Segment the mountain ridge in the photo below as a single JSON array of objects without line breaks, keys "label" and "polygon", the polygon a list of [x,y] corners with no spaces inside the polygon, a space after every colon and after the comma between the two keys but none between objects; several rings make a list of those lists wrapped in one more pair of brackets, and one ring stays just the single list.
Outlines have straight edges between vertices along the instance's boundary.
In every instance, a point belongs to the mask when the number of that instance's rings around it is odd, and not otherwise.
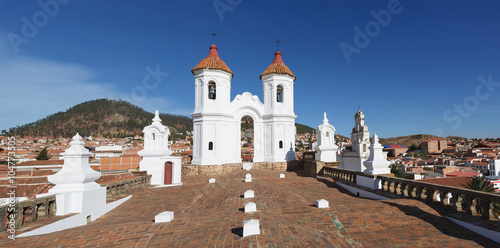
[{"label": "mountain ridge", "polygon": [[[151,124],[154,114],[147,111],[127,101],[121,100],[97,99],[81,103],[69,108],[65,111],[61,111],[50,115],[34,122],[23,125],[10,128],[6,134],[10,136],[15,135],[33,137],[51,137],[56,138],[67,137],[71,137],[78,132],[81,136],[87,136],[113,138],[132,137],[136,135],[142,135],[143,128]],[[192,118],[180,115],[165,113],[160,113],[160,117],[164,125],[168,126],[172,134],[179,133],[185,133],[193,130],[193,125]],[[297,132],[299,134],[307,132],[312,133],[313,128],[296,122]]]}]

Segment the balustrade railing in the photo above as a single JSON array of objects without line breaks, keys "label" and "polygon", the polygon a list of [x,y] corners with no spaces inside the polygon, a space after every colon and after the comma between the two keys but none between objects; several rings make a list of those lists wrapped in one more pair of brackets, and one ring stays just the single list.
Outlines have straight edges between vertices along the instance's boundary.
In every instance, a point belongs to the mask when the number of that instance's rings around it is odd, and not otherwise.
[{"label": "balustrade railing", "polygon": [[500,194],[483,192],[450,186],[446,186],[406,179],[379,175],[366,175],[361,172],[354,171],[324,166],[323,175],[331,177],[335,180],[342,182],[347,182],[351,185],[356,185],[357,176],[365,176],[379,179],[381,183],[381,188],[377,191],[392,193],[403,197],[432,202],[437,202],[447,210],[455,212],[464,212],[471,215],[482,215],[483,218],[489,220],[498,220],[500,201]]},{"label": "balustrade railing", "polygon": [[[56,199],[55,195],[53,195],[44,197],[21,201],[22,202],[17,202],[6,205],[0,206],[0,223],[3,223],[0,226],[0,231],[5,231],[9,229],[17,229],[27,224],[35,222],[40,219],[44,219],[49,217],[55,215],[56,211]],[[10,218],[13,216],[15,218]]]}]

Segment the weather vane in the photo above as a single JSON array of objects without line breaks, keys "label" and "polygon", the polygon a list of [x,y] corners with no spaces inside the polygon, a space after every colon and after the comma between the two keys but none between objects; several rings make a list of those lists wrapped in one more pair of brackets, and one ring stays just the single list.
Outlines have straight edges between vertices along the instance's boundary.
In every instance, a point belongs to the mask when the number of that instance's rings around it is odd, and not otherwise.
[{"label": "weather vane", "polygon": [[277,43],[277,50],[279,50],[279,43],[281,42],[278,38],[275,42]]},{"label": "weather vane", "polygon": [[215,36],[217,36],[217,35],[214,31],[213,33],[209,35],[213,36],[213,44],[215,44]]}]

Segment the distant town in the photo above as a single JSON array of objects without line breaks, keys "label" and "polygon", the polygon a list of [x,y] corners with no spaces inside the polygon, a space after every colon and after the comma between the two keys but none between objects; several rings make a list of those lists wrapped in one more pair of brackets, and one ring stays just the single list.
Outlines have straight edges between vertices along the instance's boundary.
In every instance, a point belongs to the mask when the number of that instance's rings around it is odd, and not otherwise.
[{"label": "distant town", "polygon": [[[398,176],[411,179],[454,178],[470,178],[474,176],[481,175],[489,178],[496,191],[500,191],[500,181],[498,177],[500,170],[500,138],[473,139],[457,138],[434,138],[421,141],[418,145],[414,144],[407,146],[399,144],[384,144],[384,150],[387,154],[387,160],[391,162],[392,171]],[[9,147],[7,136],[0,136],[0,170],[4,172],[8,171],[7,161],[9,148],[15,164],[16,176],[46,176],[55,173],[62,168],[64,162],[61,155],[70,146],[71,138],[19,137],[15,137],[15,149]],[[118,138],[104,138],[84,137],[85,145],[92,153],[90,164],[93,169],[104,172],[137,170],[140,162],[139,151],[143,149],[143,136],[138,135],[134,137]],[[174,156],[182,156],[182,164],[190,164],[192,159],[192,143],[193,137],[191,132],[173,134],[169,144]],[[305,133],[296,135],[296,153],[297,159],[304,159],[304,153],[313,152],[314,143],[316,139],[316,133]],[[252,161],[253,147],[251,140],[242,132],[242,141],[241,154],[243,161]],[[351,139],[341,136],[336,136],[336,141],[339,147],[339,153],[350,149]],[[39,157],[46,149],[45,159]],[[6,178],[6,173],[1,174]]]}]

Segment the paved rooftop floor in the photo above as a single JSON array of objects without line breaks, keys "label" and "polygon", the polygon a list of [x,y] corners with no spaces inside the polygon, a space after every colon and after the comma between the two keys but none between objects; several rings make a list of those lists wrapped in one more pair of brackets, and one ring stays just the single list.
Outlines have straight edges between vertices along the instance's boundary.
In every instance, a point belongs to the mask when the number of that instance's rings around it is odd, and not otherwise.
[{"label": "paved rooftop floor", "polygon": [[[253,182],[245,184],[244,176],[248,171],[236,171],[225,175],[205,176],[188,176],[183,178],[184,185],[177,187],[155,188],[146,188],[130,191],[132,198],[101,218],[85,226],[45,235],[19,238],[14,241],[8,240],[5,234],[0,235],[0,247],[260,247],[499,247],[500,244],[494,242],[453,223],[422,202],[408,199],[399,199],[379,201],[354,197],[335,185],[331,179],[319,179],[299,176],[292,172],[285,172],[286,178],[279,179],[280,172],[251,170]],[[249,219],[260,219],[261,235],[242,237],[243,221]],[[153,223],[155,215],[164,211],[175,211],[175,219],[169,223]],[[245,203],[251,201],[256,203],[258,212],[244,213],[242,209]],[[316,200],[323,198],[330,202],[330,208],[320,210],[314,206]],[[245,200],[242,196],[245,190],[255,190],[255,198]],[[217,179],[216,183],[210,185],[207,180],[212,177]]]}]

